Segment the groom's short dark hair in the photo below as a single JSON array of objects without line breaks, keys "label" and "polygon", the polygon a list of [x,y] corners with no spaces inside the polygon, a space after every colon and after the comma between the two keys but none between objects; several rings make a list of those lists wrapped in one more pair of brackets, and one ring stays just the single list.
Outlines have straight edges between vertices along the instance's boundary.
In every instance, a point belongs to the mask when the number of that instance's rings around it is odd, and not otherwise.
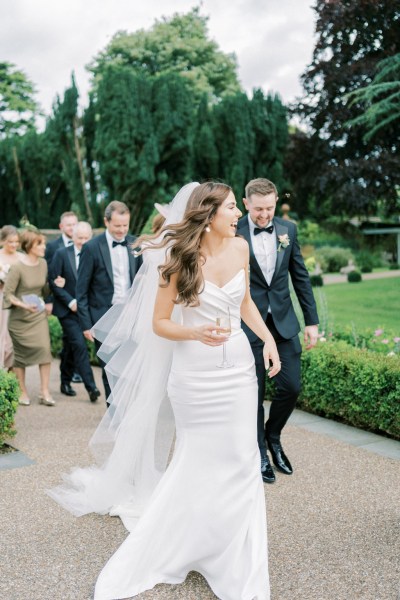
[{"label": "groom's short dark hair", "polygon": [[246,186],[245,190],[246,198],[249,199],[251,195],[255,194],[263,196],[273,193],[278,197],[277,189],[274,183],[267,179],[263,178],[257,178],[250,181]]},{"label": "groom's short dark hair", "polygon": [[125,203],[115,200],[114,200],[107,205],[105,209],[105,213],[104,215],[106,220],[109,221],[111,220],[113,212],[117,212],[119,214],[130,214],[130,212],[129,208]]}]

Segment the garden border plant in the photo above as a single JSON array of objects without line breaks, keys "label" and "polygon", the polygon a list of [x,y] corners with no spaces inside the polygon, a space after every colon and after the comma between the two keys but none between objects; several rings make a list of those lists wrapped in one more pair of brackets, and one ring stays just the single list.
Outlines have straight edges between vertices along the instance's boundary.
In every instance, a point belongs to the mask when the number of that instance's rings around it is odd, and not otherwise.
[{"label": "garden border plant", "polygon": [[14,427],[14,419],[16,411],[18,407],[18,403],[20,392],[19,384],[14,374],[1,369],[0,370],[0,450],[6,445],[6,438],[10,438],[16,434],[16,431]]},{"label": "garden border plant", "polygon": [[343,341],[318,343],[317,348],[302,353],[302,390],[298,403],[298,407],[312,413],[337,420],[367,430],[386,434],[395,439],[400,439],[400,412],[399,408],[400,388],[400,359],[396,356],[389,357],[364,349],[355,348]]}]

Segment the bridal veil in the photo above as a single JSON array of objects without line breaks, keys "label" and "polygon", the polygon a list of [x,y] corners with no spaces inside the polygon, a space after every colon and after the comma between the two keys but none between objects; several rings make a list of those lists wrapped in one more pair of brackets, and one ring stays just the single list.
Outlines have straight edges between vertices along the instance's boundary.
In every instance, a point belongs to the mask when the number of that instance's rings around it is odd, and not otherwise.
[{"label": "bridal veil", "polygon": [[[174,343],[154,334],[152,328],[152,316],[159,278],[157,267],[165,261],[166,248],[150,250],[144,253],[144,261],[135,278],[126,303],[114,305],[93,327],[94,336],[103,343],[98,354],[107,365],[106,370],[111,390],[110,405],[89,443],[97,464],[84,468],[76,468],[68,475],[64,475],[64,483],[48,492],[51,497],[77,517],[92,512],[120,516],[128,530],[132,529],[166,468],[174,437],[174,422],[166,391],[174,347]],[[188,199],[198,183],[189,183],[180,190],[170,205],[166,225],[182,221]],[[175,307],[173,320],[180,320],[180,309]]]}]

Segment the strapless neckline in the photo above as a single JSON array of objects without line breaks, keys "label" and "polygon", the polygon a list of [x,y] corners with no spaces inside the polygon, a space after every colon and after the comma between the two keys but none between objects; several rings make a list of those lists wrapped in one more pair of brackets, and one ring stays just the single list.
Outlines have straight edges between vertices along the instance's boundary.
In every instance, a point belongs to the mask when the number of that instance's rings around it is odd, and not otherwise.
[{"label": "strapless neckline", "polygon": [[205,278],[204,279],[205,283],[209,284],[217,288],[218,289],[223,289],[227,286],[238,277],[239,274],[244,273],[244,268],[242,268],[228,281],[222,286],[219,286],[211,281]]}]

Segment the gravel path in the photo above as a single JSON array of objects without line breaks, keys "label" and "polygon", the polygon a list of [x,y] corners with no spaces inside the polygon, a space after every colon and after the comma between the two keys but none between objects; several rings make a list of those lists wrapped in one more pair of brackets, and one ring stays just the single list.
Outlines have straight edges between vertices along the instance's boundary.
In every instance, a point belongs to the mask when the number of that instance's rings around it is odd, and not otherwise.
[{"label": "gravel path", "polygon": [[[295,468],[294,476],[278,475],[275,485],[265,485],[268,516],[271,587],[273,600],[399,600],[399,495],[400,483],[399,462],[293,425],[285,429],[284,446]],[[62,474],[73,466],[91,463],[86,444],[104,411],[104,401],[90,404],[81,384],[74,386],[80,395],[71,399],[56,393],[57,407],[51,408],[38,405],[36,397],[38,390],[36,370],[27,370],[33,405],[20,408],[17,415],[18,434],[12,444],[36,462],[30,466],[0,471],[1,507],[0,534],[0,600],[91,600],[97,575],[106,561],[127,535],[119,519],[94,515],[76,518],[64,511],[43,492],[58,483]],[[192,572],[181,586],[160,585],[136,598],[150,600],[210,600],[216,598],[202,577]],[[52,369],[53,391],[58,388],[57,363]],[[96,368],[96,379],[101,390],[100,372]]]}]

